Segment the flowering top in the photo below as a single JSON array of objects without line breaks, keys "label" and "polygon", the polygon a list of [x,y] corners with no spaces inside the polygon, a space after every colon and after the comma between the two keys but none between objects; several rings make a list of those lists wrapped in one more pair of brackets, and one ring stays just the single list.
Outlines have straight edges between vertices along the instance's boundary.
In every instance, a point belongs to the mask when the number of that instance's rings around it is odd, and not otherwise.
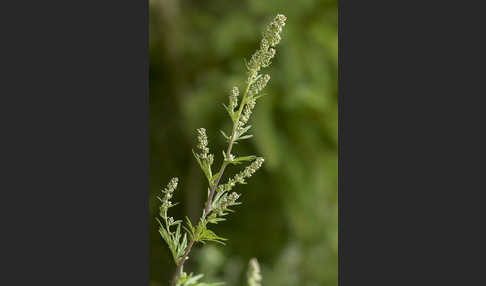
[{"label": "flowering top", "polygon": [[[238,156],[232,153],[233,144],[238,144],[243,140],[251,138],[253,135],[245,133],[252,127],[248,123],[257,100],[271,78],[268,74],[259,74],[261,69],[267,67],[271,64],[271,60],[275,55],[275,47],[281,40],[280,34],[287,18],[279,13],[266,28],[257,51],[252,56],[247,64],[248,74],[247,86],[239,101],[240,91],[237,86],[233,87],[229,95],[228,105],[223,105],[233,121],[233,129],[229,136],[221,130],[222,134],[229,144],[226,151],[222,151],[224,159],[218,171],[213,170],[214,155],[210,153],[206,129],[202,128],[197,129],[197,146],[198,152],[193,151],[194,156],[208,180],[208,198],[199,220],[195,226],[187,216],[185,223],[167,215],[168,209],[176,205],[170,201],[177,186],[178,178],[171,179],[166,188],[162,190],[163,198],[158,198],[162,203],[160,207],[160,216],[163,220],[158,219],[160,235],[169,247],[177,267],[171,282],[170,286],[190,286],[217,285],[197,282],[203,275],[185,274],[183,267],[194,244],[199,242],[203,243],[209,241],[223,243],[226,239],[218,236],[208,228],[209,224],[215,224],[225,220],[224,216],[233,211],[230,207],[241,205],[238,201],[240,194],[231,191],[236,184],[246,184],[245,180],[249,178],[262,166],[264,159],[253,155],[247,156]],[[248,275],[249,286],[261,286],[261,277],[258,262],[252,258]],[[252,162],[224,184],[219,183],[227,166],[242,164],[246,162]]]},{"label": "flowering top", "polygon": [[272,59],[275,55],[275,51],[274,47],[279,43],[281,39],[280,34],[282,29],[285,25],[286,18],[283,14],[278,14],[274,19],[267,27],[263,34],[263,38],[260,44],[260,49],[255,52],[252,56],[248,65],[249,75],[248,82],[253,82],[255,79],[259,70],[263,67],[266,67],[270,65]]},{"label": "flowering top", "polygon": [[256,159],[248,166],[242,171],[234,176],[235,177],[229,179],[227,185],[226,183],[223,190],[228,191],[232,189],[236,184],[236,183],[245,184],[245,179],[251,177],[262,165],[265,159],[260,157]]},{"label": "flowering top", "polygon": [[178,178],[176,177],[170,180],[166,188],[162,190],[162,193],[164,193],[164,197],[161,199],[162,204],[160,209],[161,211],[160,213],[163,218],[167,218],[167,212],[168,208],[172,207],[173,205],[171,201],[170,200],[172,197],[174,192],[177,187],[178,183]]},{"label": "flowering top", "polygon": [[197,155],[211,166],[214,160],[214,155],[209,153],[208,142],[208,141],[205,128],[200,128],[196,130],[198,134],[197,140],[198,138],[198,143],[197,147],[201,150],[201,153]]},{"label": "flowering top", "polygon": [[209,151],[208,145],[208,141],[205,128],[199,128],[198,130],[197,128],[198,138],[197,136],[198,142],[198,143],[197,147],[201,150],[200,157],[204,159],[206,159],[208,155]]},{"label": "flowering top", "polygon": [[232,90],[229,99],[230,107],[233,112],[238,105],[238,101],[239,91],[238,87],[234,86]]},{"label": "flowering top", "polygon": [[254,258],[252,258],[249,262],[249,266],[247,274],[247,278],[248,284],[250,286],[261,286],[262,277],[260,273],[260,269],[258,261]]}]

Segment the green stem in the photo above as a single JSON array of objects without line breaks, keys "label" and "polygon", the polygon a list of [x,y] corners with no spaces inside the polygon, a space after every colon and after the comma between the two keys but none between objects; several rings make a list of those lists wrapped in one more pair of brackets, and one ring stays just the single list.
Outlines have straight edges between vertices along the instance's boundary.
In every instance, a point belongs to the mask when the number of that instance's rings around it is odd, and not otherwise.
[{"label": "green stem", "polygon": [[[228,148],[226,152],[226,158],[229,158],[231,153],[232,148],[236,134],[240,117],[244,106],[246,102],[247,95],[250,87],[253,83],[253,81],[250,81],[247,86],[241,102],[240,107],[238,111],[238,115],[233,125],[232,135],[231,135]],[[205,211],[204,215],[207,216],[211,210],[210,208],[215,191],[217,187],[227,165],[227,161],[224,161],[221,167],[216,180],[214,184],[210,189],[210,193],[205,207]],[[253,71],[250,77],[252,79],[257,72]]]},{"label": "green stem", "polygon": [[[239,108],[237,117],[233,125],[232,135],[231,135],[227,151],[226,152],[226,158],[229,158],[236,135],[239,119],[243,110],[244,105],[246,104],[246,100],[248,92],[250,87],[254,82],[250,81],[247,86],[241,102]],[[216,180],[213,185],[210,189],[210,193],[206,202],[204,211],[201,217],[204,218],[211,212],[211,205],[214,194],[216,190],[221,179],[225,169],[229,162],[225,160],[222,164]],[[174,286],[179,276],[182,271],[182,268],[192,247],[196,241],[194,237],[190,243],[187,247],[185,252],[177,266],[170,285]],[[250,79],[253,79],[257,71],[253,71],[251,74]]]}]

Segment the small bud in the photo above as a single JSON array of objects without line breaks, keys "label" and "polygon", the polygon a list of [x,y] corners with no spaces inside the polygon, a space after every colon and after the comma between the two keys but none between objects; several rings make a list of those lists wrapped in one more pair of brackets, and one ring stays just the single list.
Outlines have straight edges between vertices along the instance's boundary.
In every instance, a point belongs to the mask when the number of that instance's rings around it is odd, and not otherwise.
[{"label": "small bud", "polygon": [[253,257],[249,262],[248,272],[247,273],[247,277],[248,285],[251,286],[261,286],[262,277],[260,271],[260,267],[257,260]]},{"label": "small bud", "polygon": [[235,111],[233,110],[237,107],[238,103],[239,90],[235,85],[232,90],[229,99],[229,103],[231,111]]}]

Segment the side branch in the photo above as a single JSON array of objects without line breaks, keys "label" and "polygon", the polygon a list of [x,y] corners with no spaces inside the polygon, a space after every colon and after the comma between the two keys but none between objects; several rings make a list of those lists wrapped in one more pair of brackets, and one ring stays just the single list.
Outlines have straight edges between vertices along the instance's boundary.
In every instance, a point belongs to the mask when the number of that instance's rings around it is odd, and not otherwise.
[{"label": "side branch", "polygon": [[[246,103],[246,99],[249,89],[253,82],[249,82],[247,86],[238,111],[238,115],[236,120],[233,125],[232,133],[226,154],[226,157],[229,158],[236,135],[238,124],[243,108]],[[221,166],[218,176],[214,184],[210,189],[210,193],[206,202],[204,212],[201,217],[205,218],[211,211],[211,205],[214,194],[217,188],[222,177],[228,162],[224,161]],[[174,286],[185,262],[190,251],[195,242],[194,238],[187,247],[185,252],[181,260],[177,266],[170,285]],[[251,73],[254,74],[255,72]]]}]

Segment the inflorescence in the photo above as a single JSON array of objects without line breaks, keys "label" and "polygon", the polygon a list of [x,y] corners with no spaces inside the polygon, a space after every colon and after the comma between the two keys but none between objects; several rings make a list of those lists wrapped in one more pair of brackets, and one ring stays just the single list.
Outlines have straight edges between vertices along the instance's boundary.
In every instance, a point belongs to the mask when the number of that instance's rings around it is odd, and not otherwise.
[{"label": "inflorescence", "polygon": [[[231,191],[236,184],[246,184],[246,180],[252,176],[262,165],[265,159],[254,156],[237,156],[231,153],[233,144],[241,140],[252,138],[250,134],[244,135],[252,126],[247,124],[258,99],[263,95],[261,93],[271,78],[268,74],[259,74],[261,69],[269,66],[276,52],[275,48],[281,39],[280,33],[285,25],[286,16],[278,14],[265,30],[258,49],[246,64],[248,75],[246,88],[239,103],[240,91],[236,86],[232,88],[228,98],[229,104],[225,107],[233,122],[233,128],[230,137],[220,131],[229,143],[227,150],[222,152],[224,160],[219,171],[214,173],[211,167],[214,161],[214,155],[209,152],[208,139],[205,128],[197,128],[197,137],[199,153],[193,151],[194,155],[209,183],[207,201],[197,225],[193,225],[188,218],[184,226],[181,220],[175,220],[167,215],[168,209],[176,205],[170,201],[178,184],[178,178],[172,178],[166,188],[162,189],[163,197],[158,199],[162,202],[160,209],[160,217],[164,220],[165,224],[157,219],[160,225],[159,231],[162,237],[169,247],[177,267],[170,286],[182,286],[211,285],[197,282],[203,275],[194,275],[183,272],[183,266],[193,245],[198,242],[212,241],[222,243],[226,240],[208,229],[208,223],[215,224],[226,219],[222,217],[233,211],[229,207],[241,204],[237,201],[241,195]],[[260,268],[256,259],[251,259],[247,276],[249,286],[261,286]],[[219,184],[226,166],[241,164],[245,162],[252,162],[233,177],[228,179],[227,184]],[[185,234],[180,230],[184,228]]]}]

